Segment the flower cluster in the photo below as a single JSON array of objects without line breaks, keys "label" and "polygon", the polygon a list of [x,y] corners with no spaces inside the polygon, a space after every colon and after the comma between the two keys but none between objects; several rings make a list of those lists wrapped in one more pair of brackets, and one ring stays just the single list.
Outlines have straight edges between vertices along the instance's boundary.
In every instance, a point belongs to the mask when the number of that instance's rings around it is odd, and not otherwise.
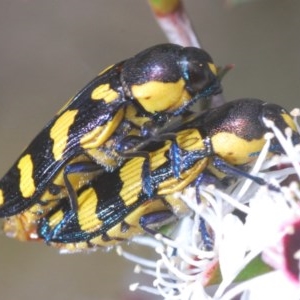
[{"label": "flower cluster", "polygon": [[[200,190],[201,203],[197,202],[196,192],[195,188],[188,188],[182,193],[177,195],[190,207],[192,213],[178,222],[172,233],[172,238],[167,238],[163,235],[157,234],[156,238],[148,237],[135,237],[135,242],[154,248],[159,257],[157,260],[150,260],[128,253],[118,246],[118,253],[137,263],[136,272],[144,273],[154,277],[153,287],[145,286],[137,283],[132,285],[131,289],[139,289],[160,295],[167,299],[232,299],[238,296],[242,299],[300,299],[300,191],[299,187],[300,169],[300,145],[294,146],[291,141],[291,133],[287,128],[285,135],[275,127],[273,123],[266,120],[267,127],[272,128],[273,134],[266,134],[266,144],[251,171],[251,175],[262,177],[268,184],[260,186],[247,179],[241,178],[236,182],[225,189],[219,189],[211,185],[201,185]],[[270,143],[274,135],[280,142],[287,155],[266,159]],[[299,110],[294,110],[293,115],[299,115]]]}]

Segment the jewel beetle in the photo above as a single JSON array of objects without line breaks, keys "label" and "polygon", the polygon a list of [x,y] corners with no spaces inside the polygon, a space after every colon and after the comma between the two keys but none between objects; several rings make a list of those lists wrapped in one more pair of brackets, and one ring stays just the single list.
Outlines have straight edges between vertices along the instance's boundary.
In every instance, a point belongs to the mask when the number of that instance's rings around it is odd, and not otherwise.
[{"label": "jewel beetle", "polygon": [[[174,192],[180,192],[189,186],[201,187],[202,179],[206,172],[217,180],[228,175],[238,177],[243,176],[251,179],[260,184],[267,184],[262,178],[256,177],[247,173],[245,167],[256,159],[266,142],[264,135],[271,130],[266,126],[264,119],[272,120],[278,129],[284,133],[286,128],[290,128],[292,132],[291,140],[295,145],[300,143],[300,135],[292,118],[285,109],[277,105],[267,103],[257,99],[240,99],[209,110],[184,122],[167,129],[161,134],[161,138],[146,145],[137,156],[127,160],[119,167],[112,172],[107,172],[96,176],[77,191],[76,195],[79,206],[76,211],[70,208],[70,201],[62,199],[57,205],[44,213],[42,217],[36,216],[36,236],[50,244],[56,246],[65,251],[74,251],[101,246],[110,246],[144,232],[155,233],[156,228],[186,213],[187,209],[184,203],[174,196]],[[279,141],[274,137],[270,143],[269,154],[275,154],[285,153]]]},{"label": "jewel beetle", "polygon": [[[0,217],[6,217],[19,213],[35,204],[62,198],[93,177],[93,172],[100,170],[111,171],[121,164],[123,158],[115,150],[122,139],[128,135],[143,135],[143,125],[161,127],[172,117],[179,116],[194,102],[220,92],[221,88],[217,73],[217,69],[208,53],[201,49],[190,47],[183,47],[172,44],[163,44],[148,48],[135,56],[107,68],[73,97],[69,101],[34,139],[0,181]],[[81,180],[75,180],[79,185],[75,186],[69,178],[78,173],[83,175]],[[76,168],[71,166],[76,162]]]}]

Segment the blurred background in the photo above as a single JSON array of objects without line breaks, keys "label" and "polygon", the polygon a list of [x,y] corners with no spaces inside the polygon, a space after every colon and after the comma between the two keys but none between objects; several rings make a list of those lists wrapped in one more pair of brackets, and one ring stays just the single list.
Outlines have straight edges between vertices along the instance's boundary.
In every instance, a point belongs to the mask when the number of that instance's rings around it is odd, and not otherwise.
[{"label": "blurred background", "polygon": [[[133,55],[143,49],[155,44],[166,42],[165,36],[158,27],[154,19],[146,1],[126,0],[119,1],[115,0],[54,0],[5,0],[0,2],[0,173],[1,177],[20,154],[22,150],[52,117],[66,101],[87,83],[103,68]],[[300,42],[299,38],[300,18],[300,0],[262,0],[250,1],[241,5],[229,6],[227,2],[219,0],[185,0],[185,5],[203,46],[212,56],[217,64],[222,65],[232,63],[236,66],[225,78],[223,82],[225,98],[230,100],[241,97],[256,97],[283,105],[288,109],[299,106],[300,86]],[[57,250],[40,243],[22,243],[8,238],[0,234],[0,299],[6,300],[53,299],[59,300],[132,299],[155,299],[144,294],[129,294],[128,285],[139,280],[139,276],[132,274],[133,264],[117,256],[115,252],[106,253],[100,250],[92,254],[60,255]]]}]

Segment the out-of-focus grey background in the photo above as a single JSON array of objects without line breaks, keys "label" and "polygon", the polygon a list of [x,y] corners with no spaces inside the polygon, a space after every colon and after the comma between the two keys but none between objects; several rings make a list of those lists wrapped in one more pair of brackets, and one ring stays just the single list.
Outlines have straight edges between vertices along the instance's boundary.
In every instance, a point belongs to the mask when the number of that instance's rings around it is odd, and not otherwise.
[{"label": "out-of-focus grey background", "polygon": [[[0,176],[4,173],[20,154],[22,150],[63,104],[103,68],[130,56],[151,45],[166,42],[165,37],[156,24],[145,1],[129,0],[84,0],[1,0],[0,6]],[[300,45],[299,40],[300,18],[300,0],[259,0],[233,7],[227,7],[224,0],[186,0],[185,4],[203,45],[211,54],[217,64],[235,63],[236,67],[224,80],[225,95],[228,100],[240,97],[252,96],[281,104],[289,109],[299,105],[300,87]],[[57,250],[48,247],[41,243],[23,243],[7,238],[1,233],[0,238],[0,299],[6,300],[53,299],[59,300],[130,299],[147,299],[142,296],[128,294],[127,289],[128,284],[137,280],[138,276],[131,275],[132,264],[117,256],[114,251],[110,253],[99,251],[93,254],[59,255]]]}]

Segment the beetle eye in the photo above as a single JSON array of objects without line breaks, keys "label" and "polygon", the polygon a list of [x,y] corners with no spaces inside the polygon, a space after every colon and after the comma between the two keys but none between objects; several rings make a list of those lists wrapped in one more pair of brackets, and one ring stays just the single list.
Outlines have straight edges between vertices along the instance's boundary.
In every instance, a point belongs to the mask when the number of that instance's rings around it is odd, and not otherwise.
[{"label": "beetle eye", "polygon": [[192,95],[196,94],[200,91],[201,91],[210,85],[212,81],[212,79],[214,75],[211,71],[211,69],[208,65],[207,63],[202,63],[188,62],[187,67],[186,74],[185,72],[186,78],[186,88]]},{"label": "beetle eye", "polygon": [[180,66],[185,83],[186,90],[193,96],[199,95],[204,97],[207,95],[216,94],[220,93],[222,89],[219,80],[217,76],[217,69],[210,56],[208,53],[201,49],[196,48],[192,47],[185,47],[182,52],[182,57],[180,60]]}]

